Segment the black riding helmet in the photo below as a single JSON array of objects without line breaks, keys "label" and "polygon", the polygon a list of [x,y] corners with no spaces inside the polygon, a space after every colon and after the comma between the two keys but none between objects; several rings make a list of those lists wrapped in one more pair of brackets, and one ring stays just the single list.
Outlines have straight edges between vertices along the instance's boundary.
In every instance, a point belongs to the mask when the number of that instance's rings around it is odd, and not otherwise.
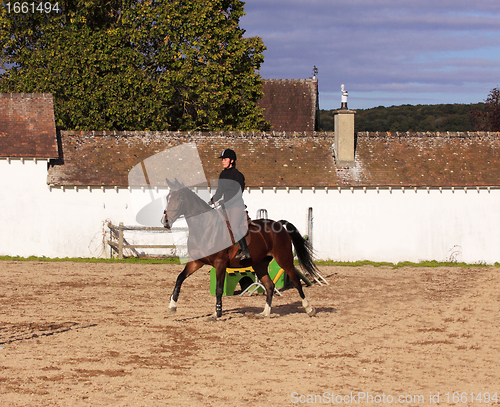
[{"label": "black riding helmet", "polygon": [[236,160],[236,152],[231,149],[227,149],[223,150],[219,158],[220,159],[224,158],[228,158],[234,160]]}]

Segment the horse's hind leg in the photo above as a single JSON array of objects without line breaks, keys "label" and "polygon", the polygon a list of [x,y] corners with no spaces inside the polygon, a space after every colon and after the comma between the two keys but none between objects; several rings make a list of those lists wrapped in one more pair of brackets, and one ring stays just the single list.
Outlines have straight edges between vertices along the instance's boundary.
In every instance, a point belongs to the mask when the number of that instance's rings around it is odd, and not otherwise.
[{"label": "horse's hind leg", "polygon": [[178,276],[172,294],[170,298],[170,303],[168,309],[168,313],[175,313],[177,308],[177,302],[182,284],[186,278],[204,265],[201,261],[191,261],[186,264],[183,270]]},{"label": "horse's hind leg", "polygon": [[289,277],[292,282],[294,286],[298,291],[304,308],[307,314],[312,317],[316,314],[315,308],[311,306],[305,296],[300,279],[294,267],[292,253],[288,256],[276,256],[279,258],[275,258],[278,264],[282,267]]},{"label": "horse's hind leg", "polygon": [[259,314],[264,317],[268,317],[271,313],[272,300],[274,293],[274,288],[275,286],[268,273],[268,266],[272,258],[273,257],[266,257],[258,263],[252,266],[258,278],[264,286],[266,290],[266,303],[263,312]]},{"label": "horse's hind leg", "polygon": [[293,265],[284,269],[291,280],[295,287],[298,291],[302,301],[302,305],[309,316],[313,317],[316,313],[315,308],[311,306],[305,296],[300,279],[296,271]]}]

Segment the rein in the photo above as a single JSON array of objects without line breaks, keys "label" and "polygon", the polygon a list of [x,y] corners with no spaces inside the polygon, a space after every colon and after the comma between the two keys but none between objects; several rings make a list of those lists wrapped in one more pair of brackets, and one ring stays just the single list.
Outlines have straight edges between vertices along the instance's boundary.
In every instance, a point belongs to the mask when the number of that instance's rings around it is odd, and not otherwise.
[{"label": "rein", "polygon": [[[185,213],[180,216],[184,216],[186,219],[195,216],[197,216],[209,211],[212,208],[208,207],[208,209],[203,209],[196,213],[192,214],[191,213],[188,217]],[[185,194],[182,194],[181,197],[181,206],[185,206]],[[167,202],[167,207],[168,205],[168,200]]]},{"label": "rein", "polygon": [[[225,210],[221,204],[220,210],[221,208],[221,211],[220,212],[218,208],[214,208],[221,219],[222,221],[226,223],[231,240],[232,244],[234,245],[236,244],[235,240],[230,223]],[[221,213],[222,211],[222,215]]]},{"label": "rein", "polygon": [[[223,205],[218,206],[213,208],[209,206],[208,209],[204,208],[198,212],[188,216],[187,217],[185,213],[184,216],[186,219],[203,214],[213,209],[216,211],[220,218],[227,226],[231,241],[234,246],[236,243],[232,230],[228,217]],[[185,196],[184,192],[181,196],[181,207],[186,205]]]}]

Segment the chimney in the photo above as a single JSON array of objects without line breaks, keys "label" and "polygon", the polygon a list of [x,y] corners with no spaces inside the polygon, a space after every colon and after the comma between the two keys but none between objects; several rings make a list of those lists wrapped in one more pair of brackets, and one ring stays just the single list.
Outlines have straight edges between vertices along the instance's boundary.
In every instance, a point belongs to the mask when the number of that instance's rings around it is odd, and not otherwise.
[{"label": "chimney", "polygon": [[334,112],[334,144],[336,165],[340,167],[347,167],[354,166],[355,162],[355,149],[354,126],[354,116],[356,111],[347,109],[347,99],[348,93],[344,88],[343,83],[341,87],[342,96],[340,109]]}]

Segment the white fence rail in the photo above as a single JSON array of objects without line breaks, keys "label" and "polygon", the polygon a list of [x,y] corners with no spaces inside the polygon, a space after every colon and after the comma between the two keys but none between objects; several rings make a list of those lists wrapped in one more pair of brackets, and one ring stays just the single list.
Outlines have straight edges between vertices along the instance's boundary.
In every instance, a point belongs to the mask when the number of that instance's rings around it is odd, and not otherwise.
[{"label": "white fence rail", "polygon": [[[125,231],[146,231],[157,233],[169,233],[172,229],[167,229],[163,227],[128,226],[125,226],[121,221],[118,226],[108,223],[108,226],[110,230],[110,235],[111,239],[106,242],[118,255],[119,260],[124,258],[124,250],[129,249],[138,257],[142,254],[134,249],[177,249],[179,245],[171,244],[130,244],[125,237]],[[184,231],[187,229],[181,228],[175,228],[176,231]]]}]

